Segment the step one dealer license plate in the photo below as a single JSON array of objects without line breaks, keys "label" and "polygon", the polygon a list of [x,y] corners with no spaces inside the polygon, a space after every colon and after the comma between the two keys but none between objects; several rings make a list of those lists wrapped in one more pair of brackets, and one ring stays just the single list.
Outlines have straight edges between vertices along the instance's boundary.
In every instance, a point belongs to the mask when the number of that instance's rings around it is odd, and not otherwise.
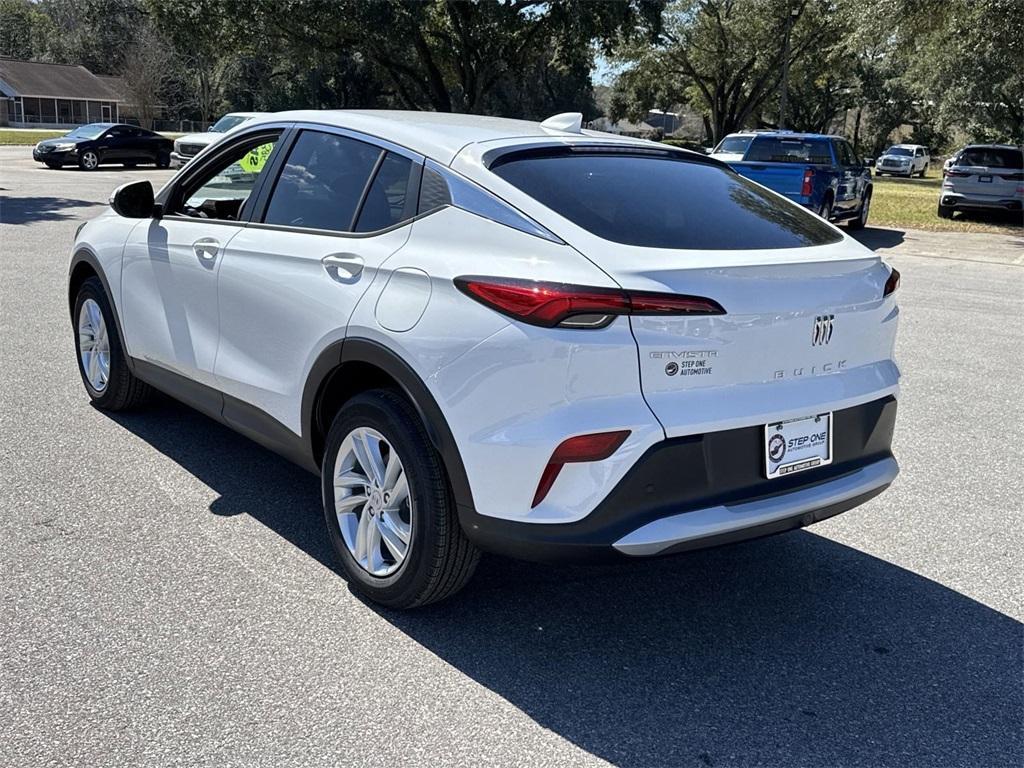
[{"label": "step one dealer license plate", "polygon": [[766,474],[769,479],[830,464],[832,460],[832,413],[823,413],[817,415],[765,425],[765,442]]}]

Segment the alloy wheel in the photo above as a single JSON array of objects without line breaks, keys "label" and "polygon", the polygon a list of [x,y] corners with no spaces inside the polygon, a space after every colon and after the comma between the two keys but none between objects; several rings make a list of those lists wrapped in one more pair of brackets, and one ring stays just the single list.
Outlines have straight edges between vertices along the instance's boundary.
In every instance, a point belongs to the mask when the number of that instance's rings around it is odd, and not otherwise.
[{"label": "alloy wheel", "polygon": [[85,168],[89,170],[92,170],[98,167],[98,157],[95,152],[87,151],[82,156],[82,162]]},{"label": "alloy wheel", "polygon": [[401,568],[409,553],[412,531],[412,511],[407,478],[401,459],[392,444],[379,432],[367,426],[350,431],[340,446],[334,469],[333,481],[335,513],[342,537],[351,556],[361,568],[376,577],[390,576]]},{"label": "alloy wheel", "polygon": [[82,368],[90,385],[95,392],[101,393],[106,389],[110,374],[110,347],[107,329],[101,310],[97,302],[91,298],[84,301],[79,312],[78,323],[79,353]]}]

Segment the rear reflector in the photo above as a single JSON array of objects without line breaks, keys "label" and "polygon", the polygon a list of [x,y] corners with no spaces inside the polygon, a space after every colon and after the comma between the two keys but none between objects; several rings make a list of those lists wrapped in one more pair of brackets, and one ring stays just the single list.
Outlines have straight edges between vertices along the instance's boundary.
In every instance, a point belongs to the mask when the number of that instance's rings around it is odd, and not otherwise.
[{"label": "rear reflector", "polygon": [[454,279],[459,290],[488,307],[523,322],[543,327],[604,328],[618,315],[714,315],[725,314],[725,310],[715,301],[699,297],[664,293],[640,292],[506,278],[480,277],[467,276]]},{"label": "rear reflector", "polygon": [[901,277],[899,271],[893,268],[885,284],[883,294],[883,298],[891,294],[899,288]]},{"label": "rear reflector", "polygon": [[542,474],[531,507],[536,507],[548,494],[564,464],[599,461],[607,458],[614,454],[630,434],[629,430],[582,435],[567,439],[556,448]]}]

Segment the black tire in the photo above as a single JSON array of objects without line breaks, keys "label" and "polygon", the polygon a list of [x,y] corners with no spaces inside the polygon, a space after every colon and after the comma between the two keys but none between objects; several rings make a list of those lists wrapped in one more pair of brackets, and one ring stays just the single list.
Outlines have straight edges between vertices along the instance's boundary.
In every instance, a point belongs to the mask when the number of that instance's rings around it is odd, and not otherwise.
[{"label": "black tire", "polygon": [[869,189],[865,194],[862,200],[861,205],[855,218],[849,220],[846,227],[851,230],[861,230],[866,226],[870,210],[870,203],[872,194]]},{"label": "black tire", "polygon": [[[83,282],[76,296],[73,317],[73,328],[77,361],[83,384],[92,403],[99,409],[110,411],[120,411],[133,409],[142,405],[150,398],[152,391],[148,385],[135,377],[128,367],[112,309],[101,282],[98,277],[90,277]],[[92,299],[98,304],[106,327],[109,344],[110,370],[109,379],[102,391],[96,390],[90,382],[83,366],[78,323],[82,308],[87,299]]]},{"label": "black tire", "polygon": [[[440,456],[432,445],[416,412],[409,402],[394,391],[378,388],[355,396],[340,409],[328,433],[322,465],[322,484],[325,519],[331,544],[351,584],[370,600],[391,608],[402,609],[417,607],[447,598],[463,587],[471,577],[479,559],[479,551],[466,537],[459,523],[455,504]],[[343,538],[334,505],[334,472],[339,452],[346,437],[356,429],[368,427],[382,434],[398,453],[409,485],[411,535],[407,555],[397,571],[387,576],[375,576],[359,565]]]},{"label": "black tire", "polygon": [[829,222],[832,211],[832,200],[830,195],[826,195],[821,205],[817,211],[818,216]]},{"label": "black tire", "polygon": [[160,153],[156,159],[156,164],[157,168],[164,169],[169,168],[171,160],[169,153]]},{"label": "black tire", "polygon": [[949,206],[945,206],[940,203],[937,210],[937,214],[939,218],[948,219],[953,219],[954,208]]},{"label": "black tire", "polygon": [[85,150],[79,154],[78,161],[79,168],[86,171],[96,170],[99,166],[101,159],[97,150]]},{"label": "black tire", "polygon": [[927,168],[925,167],[924,169],[923,167],[919,173],[919,178],[924,179],[926,175]]}]

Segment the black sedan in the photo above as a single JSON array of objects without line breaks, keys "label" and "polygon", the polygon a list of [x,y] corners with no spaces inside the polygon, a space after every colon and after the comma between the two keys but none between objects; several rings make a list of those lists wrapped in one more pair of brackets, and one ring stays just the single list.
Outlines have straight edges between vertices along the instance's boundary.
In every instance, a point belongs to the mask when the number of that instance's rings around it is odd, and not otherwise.
[{"label": "black sedan", "polygon": [[154,163],[160,168],[168,168],[173,144],[171,140],[151,131],[130,124],[95,123],[78,127],[63,137],[41,141],[33,148],[33,159],[52,168],[59,168],[67,164],[77,164],[82,170],[94,170],[102,164],[119,164],[130,167],[140,163]]}]

